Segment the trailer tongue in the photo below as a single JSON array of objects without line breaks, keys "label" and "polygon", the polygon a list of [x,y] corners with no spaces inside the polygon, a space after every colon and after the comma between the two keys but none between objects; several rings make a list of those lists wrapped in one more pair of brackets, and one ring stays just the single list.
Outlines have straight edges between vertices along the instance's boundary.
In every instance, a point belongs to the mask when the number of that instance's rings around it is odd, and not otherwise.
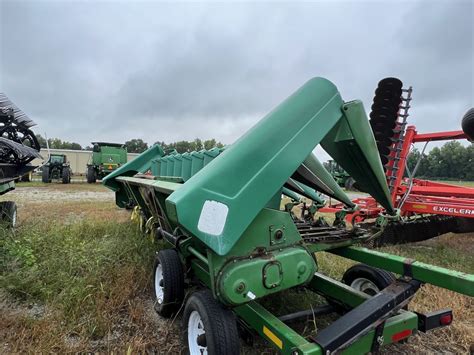
[{"label": "trailer tongue", "polygon": [[[402,340],[419,330],[428,330],[421,324],[449,325],[450,310],[442,314],[420,315],[403,309],[423,283],[429,283],[468,295],[474,296],[474,276],[455,272],[354,246],[379,235],[389,220],[397,218],[398,212],[394,207],[376,142],[361,101],[344,102],[334,84],[322,77],[310,80],[232,145],[223,150],[216,149],[180,154],[167,154],[156,144],[132,161],[115,170],[104,179],[104,184],[116,192],[116,204],[121,207],[135,206],[134,214],[142,219],[144,228],[157,238],[163,238],[171,248],[158,252],[154,268],[155,309],[164,317],[178,313],[184,298],[185,279],[201,287],[186,300],[183,316],[185,343],[190,353],[232,354],[240,352],[237,325],[245,333],[258,333],[284,354],[324,354],[345,351],[364,353],[376,350],[383,345]],[[386,211],[373,226],[348,229],[337,223],[330,227],[313,221],[314,209],[309,208],[301,219],[291,213],[291,208],[280,210],[282,193],[295,199],[300,195],[313,198],[314,204],[321,205],[320,192],[337,199],[346,206],[335,218],[342,222],[346,214],[355,212],[358,208],[338,185],[312,152],[319,143]],[[321,314],[345,309],[350,311],[320,332],[308,338],[303,337],[286,324],[309,312],[303,311],[278,318],[259,303],[261,298],[296,286],[304,287],[325,297],[331,303],[321,309]],[[326,251],[373,266],[361,265],[349,269],[344,277],[348,285],[318,273],[317,252]],[[388,270],[400,274],[398,280]]]}]

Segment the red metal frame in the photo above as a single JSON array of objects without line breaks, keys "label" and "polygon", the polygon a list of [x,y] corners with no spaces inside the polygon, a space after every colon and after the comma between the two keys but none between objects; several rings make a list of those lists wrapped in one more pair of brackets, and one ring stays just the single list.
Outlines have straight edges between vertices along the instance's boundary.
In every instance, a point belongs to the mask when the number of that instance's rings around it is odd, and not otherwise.
[{"label": "red metal frame", "polygon": [[[424,142],[461,139],[468,139],[463,131],[452,131],[418,134],[415,126],[408,126],[405,133],[398,163],[396,167],[390,164],[387,168],[387,176],[392,175],[392,170],[396,169],[394,189],[392,191],[392,201],[395,207],[400,208],[402,215],[421,214],[431,214],[448,215],[452,216],[474,218],[474,188],[453,185],[449,184],[418,179],[413,179],[411,189],[402,206],[398,206],[402,198],[406,193],[408,189],[408,179],[402,178],[405,172],[406,160],[410,151],[411,145],[418,142]],[[376,218],[383,210],[372,197],[366,197],[352,200],[360,207],[358,211],[347,216],[347,221],[361,221],[367,218]],[[338,203],[333,205],[327,206],[319,210],[321,212],[337,212],[343,208],[343,203]],[[396,154],[396,151],[390,154]]]}]

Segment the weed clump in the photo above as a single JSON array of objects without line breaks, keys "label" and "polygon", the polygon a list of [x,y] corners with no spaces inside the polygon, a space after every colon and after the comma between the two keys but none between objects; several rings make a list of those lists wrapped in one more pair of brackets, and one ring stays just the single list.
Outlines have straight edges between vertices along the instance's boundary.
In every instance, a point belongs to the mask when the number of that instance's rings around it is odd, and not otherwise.
[{"label": "weed clump", "polygon": [[120,312],[126,312],[131,300],[141,295],[147,290],[155,247],[150,240],[140,235],[134,226],[129,223],[116,223],[112,221],[84,222],[66,225],[60,223],[38,222],[33,226],[26,224],[13,233],[7,230],[0,230],[0,287],[15,299],[25,303],[39,303],[55,309],[62,327],[73,333],[86,338],[99,339],[109,333]]}]

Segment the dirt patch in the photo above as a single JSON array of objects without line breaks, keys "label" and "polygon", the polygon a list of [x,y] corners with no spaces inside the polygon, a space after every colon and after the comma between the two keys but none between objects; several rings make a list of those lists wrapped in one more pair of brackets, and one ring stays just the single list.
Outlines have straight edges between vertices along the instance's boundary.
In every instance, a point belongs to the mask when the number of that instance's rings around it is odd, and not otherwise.
[{"label": "dirt patch", "polygon": [[6,195],[2,196],[2,200],[13,200],[19,203],[49,201],[47,202],[56,201],[66,201],[70,202],[79,201],[88,201],[92,202],[97,201],[114,201],[114,194],[112,191],[102,187],[98,188],[94,186],[91,191],[91,189],[78,188],[79,184],[70,185],[66,188],[61,184],[45,187],[18,187],[14,190]]}]

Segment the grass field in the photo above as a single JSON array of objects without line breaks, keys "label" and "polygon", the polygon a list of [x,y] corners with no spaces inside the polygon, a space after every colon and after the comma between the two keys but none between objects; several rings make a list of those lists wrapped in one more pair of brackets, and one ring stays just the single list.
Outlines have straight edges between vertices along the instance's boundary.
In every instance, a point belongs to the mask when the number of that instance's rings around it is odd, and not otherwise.
[{"label": "grass field", "polygon": [[446,180],[442,180],[438,181],[438,182],[450,184],[469,187],[474,187],[474,181],[464,181]]},{"label": "grass field", "polygon": [[[180,351],[180,316],[170,322],[155,315],[150,295],[151,267],[155,251],[161,247],[141,235],[129,220],[129,212],[116,208],[113,194],[98,184],[44,185],[40,183],[28,183],[1,198],[16,200],[19,206],[19,227],[14,233],[2,229],[0,241],[0,353],[25,352],[145,352],[176,353]],[[474,299],[430,286],[424,286],[410,306],[414,309],[422,311],[453,307],[456,320],[451,327],[413,337],[405,344],[398,344],[385,349],[384,353],[430,353],[435,352],[468,353],[469,347],[474,341]],[[390,252],[412,257],[418,260],[467,272],[474,273],[474,234],[455,235],[449,234],[426,242],[384,249]],[[265,305],[277,314],[298,306],[307,308],[323,301],[309,293],[291,290],[264,300]],[[339,278],[351,262],[322,252],[318,260],[323,273]],[[329,322],[331,317],[324,317],[302,324],[303,332],[309,335]],[[272,352],[262,340],[258,340],[254,347],[244,347],[245,353],[267,353]]]}]

